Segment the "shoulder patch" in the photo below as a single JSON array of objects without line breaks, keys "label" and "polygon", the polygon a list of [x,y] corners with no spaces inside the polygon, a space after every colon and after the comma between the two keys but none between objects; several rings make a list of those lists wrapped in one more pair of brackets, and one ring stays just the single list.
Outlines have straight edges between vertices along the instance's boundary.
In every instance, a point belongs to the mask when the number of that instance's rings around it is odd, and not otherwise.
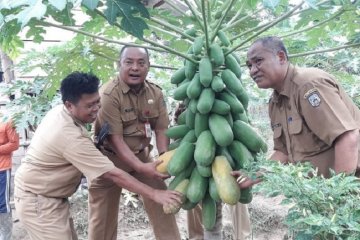
[{"label": "shoulder patch", "polygon": [[110,95],[111,93],[118,84],[118,81],[114,80],[111,80],[111,81],[107,83],[103,86],[103,90],[102,92],[106,95]]},{"label": "shoulder patch", "polygon": [[317,92],[317,89],[315,88],[313,88],[309,90],[304,94],[304,98],[307,99],[312,93]]},{"label": "shoulder patch", "polygon": [[158,85],[154,83],[147,80],[144,80],[149,84],[155,86],[161,90],[163,89]]},{"label": "shoulder patch", "polygon": [[313,92],[309,95],[307,97],[308,102],[309,102],[312,107],[318,107],[320,105],[321,101],[320,94],[316,91],[314,92]]}]

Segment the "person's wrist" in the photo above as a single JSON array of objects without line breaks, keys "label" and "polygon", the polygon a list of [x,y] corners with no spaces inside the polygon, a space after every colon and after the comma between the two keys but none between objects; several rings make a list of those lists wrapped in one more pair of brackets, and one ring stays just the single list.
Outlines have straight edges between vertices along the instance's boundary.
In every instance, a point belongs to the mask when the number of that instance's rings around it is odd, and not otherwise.
[{"label": "person's wrist", "polygon": [[145,168],[145,163],[141,162],[137,164],[134,168],[135,171],[139,173],[143,173]]}]

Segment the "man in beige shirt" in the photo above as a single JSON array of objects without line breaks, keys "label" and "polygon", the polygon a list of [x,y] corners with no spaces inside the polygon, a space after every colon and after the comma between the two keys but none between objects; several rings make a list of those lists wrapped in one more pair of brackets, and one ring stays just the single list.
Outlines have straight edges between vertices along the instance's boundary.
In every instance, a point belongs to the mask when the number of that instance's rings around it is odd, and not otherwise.
[{"label": "man in beige shirt", "polygon": [[[102,107],[95,125],[95,133],[99,133],[99,128],[107,122],[110,126],[109,138],[104,143],[103,153],[118,167],[129,173],[140,181],[156,189],[167,189],[163,179],[170,176],[155,171],[159,161],[151,161],[149,154],[151,148],[150,141],[153,133],[155,136],[157,149],[160,154],[166,151],[170,140],[164,135],[169,123],[168,113],[161,89],[156,85],[146,80],[150,64],[147,49],[127,46],[122,49],[118,63],[119,74],[115,79],[111,80],[101,88],[101,101]],[[106,179],[96,179],[89,189],[89,204],[90,208],[89,231],[89,240],[115,240],[117,235],[118,212],[121,189]],[[179,240],[180,236],[174,215],[164,213],[161,205],[143,195],[143,203],[153,229],[156,239],[170,240]]]},{"label": "man in beige shirt", "polygon": [[48,112],[37,129],[24,159],[15,176],[15,206],[20,220],[23,224],[31,239],[38,240],[62,239],[67,240],[77,239],[69,212],[69,203],[67,199],[74,193],[80,183],[82,174],[86,176],[90,185],[93,179],[98,178],[106,179],[119,187],[124,187],[131,191],[141,194],[160,204],[167,204],[180,201],[179,193],[172,191],[166,191],[154,189],[140,182],[124,171],[115,167],[113,163],[99,151],[95,147],[84,125],[94,121],[100,108],[100,97],[98,91],[99,82],[98,78],[90,74],[75,72],[66,77],[61,84],[61,94],[64,105],[59,105]]},{"label": "man in beige shirt", "polygon": [[300,68],[289,63],[286,49],[282,41],[276,37],[265,37],[254,42],[248,51],[247,65],[250,71],[250,75],[259,88],[270,88],[274,89],[269,105],[269,113],[274,141],[274,152],[271,158],[286,163],[291,162],[308,161],[318,168],[318,173],[326,177],[330,176],[329,168],[338,173],[343,172],[360,174],[359,143],[360,111],[343,89],[331,75],[319,69],[313,68]]}]

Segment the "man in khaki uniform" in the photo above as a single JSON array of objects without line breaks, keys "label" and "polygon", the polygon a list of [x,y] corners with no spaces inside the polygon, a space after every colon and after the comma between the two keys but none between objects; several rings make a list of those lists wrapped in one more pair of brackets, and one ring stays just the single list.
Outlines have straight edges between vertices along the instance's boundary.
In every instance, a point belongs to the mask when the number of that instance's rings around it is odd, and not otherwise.
[{"label": "man in khaki uniform", "polygon": [[[101,101],[102,107],[95,125],[95,133],[99,133],[99,128],[107,122],[110,126],[110,133],[108,139],[104,142],[103,153],[111,159],[116,166],[129,173],[140,181],[157,189],[167,189],[163,179],[170,177],[155,170],[160,161],[150,161],[149,153],[151,149],[150,141],[154,130],[157,148],[160,154],[166,151],[170,140],[164,135],[169,123],[168,114],[161,89],[156,85],[145,80],[149,69],[149,57],[146,49],[126,46],[120,51],[119,70],[119,75],[102,87]],[[117,235],[117,226],[120,195],[122,189],[105,179],[96,179],[89,189],[89,240],[115,240]],[[146,196],[142,196],[145,208],[151,223],[156,239],[171,240],[181,239],[174,215],[164,213],[162,207]]]},{"label": "man in khaki uniform", "polygon": [[360,111],[343,89],[331,75],[319,69],[313,68],[300,68],[289,63],[286,49],[282,41],[276,37],[265,37],[254,42],[248,51],[247,60],[247,65],[250,71],[250,75],[259,88],[270,88],[274,89],[269,105],[269,114],[274,135],[274,152],[270,159],[278,160],[284,163],[303,161],[309,161],[318,169],[318,173],[330,177],[329,169],[333,169],[337,173],[342,172],[359,174],[360,166],[359,143]]},{"label": "man in khaki uniform", "polygon": [[167,204],[180,201],[179,194],[174,191],[162,191],[154,189],[140,182],[127,173],[115,167],[113,163],[99,151],[95,147],[84,124],[94,122],[100,107],[100,97],[98,92],[99,80],[93,75],[75,72],[66,77],[61,84],[61,92],[64,105],[59,105],[48,112],[37,129],[24,159],[15,176],[15,187],[14,196],[16,210],[20,220],[29,234],[30,239],[39,240],[70,240],[77,239],[69,212],[69,203],[67,199],[75,192],[81,181],[82,173],[88,178],[89,184],[94,179],[100,177],[106,179],[116,185],[144,195],[161,204]]}]

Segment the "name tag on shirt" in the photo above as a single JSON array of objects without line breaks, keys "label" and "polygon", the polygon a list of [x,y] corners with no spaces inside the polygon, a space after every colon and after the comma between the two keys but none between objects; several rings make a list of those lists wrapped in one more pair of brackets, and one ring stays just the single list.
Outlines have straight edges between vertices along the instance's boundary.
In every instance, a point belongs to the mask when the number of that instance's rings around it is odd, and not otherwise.
[{"label": "name tag on shirt", "polygon": [[145,125],[145,134],[147,138],[151,138],[152,136],[152,132],[151,127],[149,122],[146,122]]}]

